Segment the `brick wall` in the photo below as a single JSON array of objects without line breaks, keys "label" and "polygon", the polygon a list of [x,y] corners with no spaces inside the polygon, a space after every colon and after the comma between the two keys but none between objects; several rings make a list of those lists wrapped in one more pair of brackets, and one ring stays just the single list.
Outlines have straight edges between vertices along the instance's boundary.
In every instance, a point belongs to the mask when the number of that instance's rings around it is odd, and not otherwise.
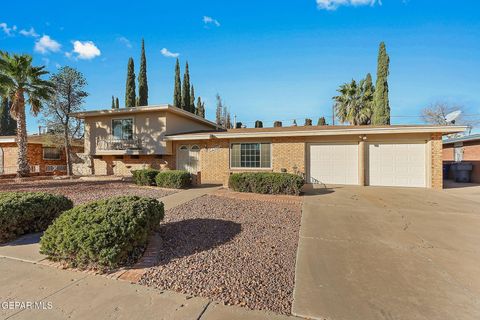
[{"label": "brick wall", "polygon": [[305,139],[296,137],[286,138],[274,138],[272,141],[272,167],[274,172],[281,172],[282,169],[286,169],[290,173],[305,173]]},{"label": "brick wall", "polygon": [[[27,147],[27,156],[30,166],[39,166],[41,175],[49,174],[46,170],[47,165],[66,165],[66,160],[65,153],[62,147],[61,151],[61,155],[60,160],[47,160],[43,159],[43,145],[37,144],[29,143]],[[18,148],[16,143],[2,143],[0,146],[3,150],[4,155],[3,164],[5,172],[9,173],[10,171],[14,171],[11,173],[16,173],[17,162],[18,156]],[[76,147],[72,149],[75,152],[81,152],[83,149],[83,147]]]},{"label": "brick wall", "polygon": [[94,171],[95,175],[105,175],[128,176],[132,176],[131,171],[141,169],[150,168],[159,170],[163,170],[167,168],[172,168],[168,161],[170,158],[167,155],[168,160],[164,158],[166,157],[159,158],[153,155],[139,155],[138,158],[128,155],[119,156],[107,155],[100,158],[94,158],[93,161]]},{"label": "brick wall", "polygon": [[432,163],[431,164],[431,187],[435,189],[443,189],[443,172],[442,168],[443,164],[442,157],[443,148],[442,143],[442,133],[436,133],[431,135],[431,159]]}]

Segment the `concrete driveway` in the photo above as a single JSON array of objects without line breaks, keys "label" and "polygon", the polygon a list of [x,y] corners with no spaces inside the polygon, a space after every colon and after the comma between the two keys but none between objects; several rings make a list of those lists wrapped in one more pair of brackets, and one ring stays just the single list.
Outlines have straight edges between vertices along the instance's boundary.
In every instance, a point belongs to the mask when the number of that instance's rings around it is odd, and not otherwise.
[{"label": "concrete driveway", "polygon": [[317,319],[480,319],[480,203],[453,193],[425,189],[333,186],[329,188],[312,190],[305,196],[296,268],[296,281],[292,311],[295,315]]}]

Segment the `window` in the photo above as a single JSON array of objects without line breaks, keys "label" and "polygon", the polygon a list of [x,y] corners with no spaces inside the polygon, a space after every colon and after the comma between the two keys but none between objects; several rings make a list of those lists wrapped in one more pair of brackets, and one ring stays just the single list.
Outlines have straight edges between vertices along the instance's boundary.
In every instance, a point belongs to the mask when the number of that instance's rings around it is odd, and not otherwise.
[{"label": "window", "polygon": [[271,143],[231,143],[230,158],[230,164],[232,168],[271,168]]},{"label": "window", "polygon": [[126,140],[132,140],[133,138],[133,120],[134,119],[131,118],[127,119],[113,119],[112,122],[112,130],[113,136],[115,139]]},{"label": "window", "polygon": [[46,160],[60,160],[61,158],[61,153],[59,148],[51,147],[46,147],[44,148],[43,149],[43,159]]}]

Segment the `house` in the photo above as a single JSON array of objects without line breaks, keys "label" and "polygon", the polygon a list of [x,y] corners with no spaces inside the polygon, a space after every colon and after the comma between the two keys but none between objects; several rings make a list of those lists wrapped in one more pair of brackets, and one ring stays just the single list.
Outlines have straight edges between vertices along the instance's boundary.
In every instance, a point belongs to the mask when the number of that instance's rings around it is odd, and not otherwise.
[{"label": "house", "polygon": [[[30,173],[38,175],[46,175],[66,173],[66,162],[65,151],[62,145],[54,142],[50,135],[31,135],[27,137],[27,155],[30,166]],[[18,150],[16,136],[0,136],[0,177],[6,177],[17,174],[17,168]],[[72,143],[72,151],[77,152],[83,152],[83,141],[79,140]]]},{"label": "house", "polygon": [[472,164],[473,166],[471,174],[471,182],[480,183],[480,134],[475,134],[457,138],[453,138],[449,139],[443,141],[443,161],[447,164],[455,162],[467,162]]},{"label": "house", "polygon": [[85,151],[92,159],[91,167],[94,174],[105,175],[126,175],[135,169],[149,167],[187,170],[192,173],[198,183],[211,183],[226,184],[231,172],[260,171],[289,172],[303,175],[311,183],[442,188],[442,135],[465,131],[465,126],[310,126],[263,128],[221,129],[214,123],[183,110],[169,105],[154,106],[82,112],[73,115],[85,120]]}]

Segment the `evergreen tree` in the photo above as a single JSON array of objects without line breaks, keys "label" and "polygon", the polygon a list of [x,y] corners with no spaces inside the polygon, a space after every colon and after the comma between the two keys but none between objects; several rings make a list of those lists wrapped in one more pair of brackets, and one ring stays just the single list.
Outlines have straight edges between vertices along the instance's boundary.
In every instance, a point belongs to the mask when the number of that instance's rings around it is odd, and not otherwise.
[{"label": "evergreen tree", "polygon": [[180,66],[178,58],[177,58],[176,62],[175,71],[175,75],[174,94],[173,103],[174,107],[181,108],[182,100],[181,87],[180,70]]},{"label": "evergreen tree", "polygon": [[388,87],[389,63],[389,57],[386,51],[385,43],[381,41],[379,48],[377,67],[377,78],[376,82],[375,91],[373,95],[373,108],[372,125],[390,125],[390,110],[388,92],[389,94]]},{"label": "evergreen tree", "polygon": [[114,97],[112,94],[112,98],[111,107],[113,109],[115,109],[115,102]]},{"label": "evergreen tree", "polygon": [[16,135],[16,128],[17,124],[15,120],[11,117],[10,112],[11,103],[7,97],[3,97],[1,100],[0,109],[0,136],[5,136]]},{"label": "evergreen tree", "polygon": [[115,102],[115,108],[118,109],[119,109],[119,99],[120,98],[116,97]]},{"label": "evergreen tree", "polygon": [[195,114],[196,113],[195,106],[195,98],[194,87],[195,86],[191,85],[190,96],[190,100],[189,111]]},{"label": "evergreen tree", "polygon": [[201,101],[201,97],[198,97],[197,102],[196,114],[201,117],[205,118],[205,110],[204,103]]},{"label": "evergreen tree", "polygon": [[312,120],[308,118],[306,118],[305,121],[304,126],[311,126],[312,124]]},{"label": "evergreen tree", "polygon": [[241,129],[242,127],[242,122],[236,122],[235,127],[237,129]]},{"label": "evergreen tree", "polygon": [[295,126],[296,128],[297,124],[296,119],[294,119],[292,125],[293,126]]},{"label": "evergreen tree", "polygon": [[220,96],[217,92],[216,99],[216,123],[220,126],[222,126],[222,120],[223,104]]},{"label": "evergreen tree", "polygon": [[325,117],[320,117],[317,124],[319,126],[324,126],[326,125],[326,121]]},{"label": "evergreen tree", "polygon": [[142,39],[141,55],[139,75],[138,76],[138,105],[141,106],[147,106],[148,104],[148,94],[147,71],[147,65],[145,51],[144,43],[144,39]]},{"label": "evergreen tree", "polygon": [[182,96],[182,109],[187,110],[185,111],[190,111],[190,102],[191,104],[190,97],[190,79],[188,62],[186,62],[185,71],[183,79]]},{"label": "evergreen tree", "polygon": [[125,101],[125,105],[127,108],[130,107],[135,107],[136,105],[135,81],[134,61],[132,57],[130,57],[128,61],[128,67],[126,85]]},{"label": "evergreen tree", "polygon": [[274,127],[282,127],[282,122],[280,121],[275,121],[274,123]]},{"label": "evergreen tree", "polygon": [[263,122],[259,120],[256,120],[255,123],[255,128],[263,128]]}]

